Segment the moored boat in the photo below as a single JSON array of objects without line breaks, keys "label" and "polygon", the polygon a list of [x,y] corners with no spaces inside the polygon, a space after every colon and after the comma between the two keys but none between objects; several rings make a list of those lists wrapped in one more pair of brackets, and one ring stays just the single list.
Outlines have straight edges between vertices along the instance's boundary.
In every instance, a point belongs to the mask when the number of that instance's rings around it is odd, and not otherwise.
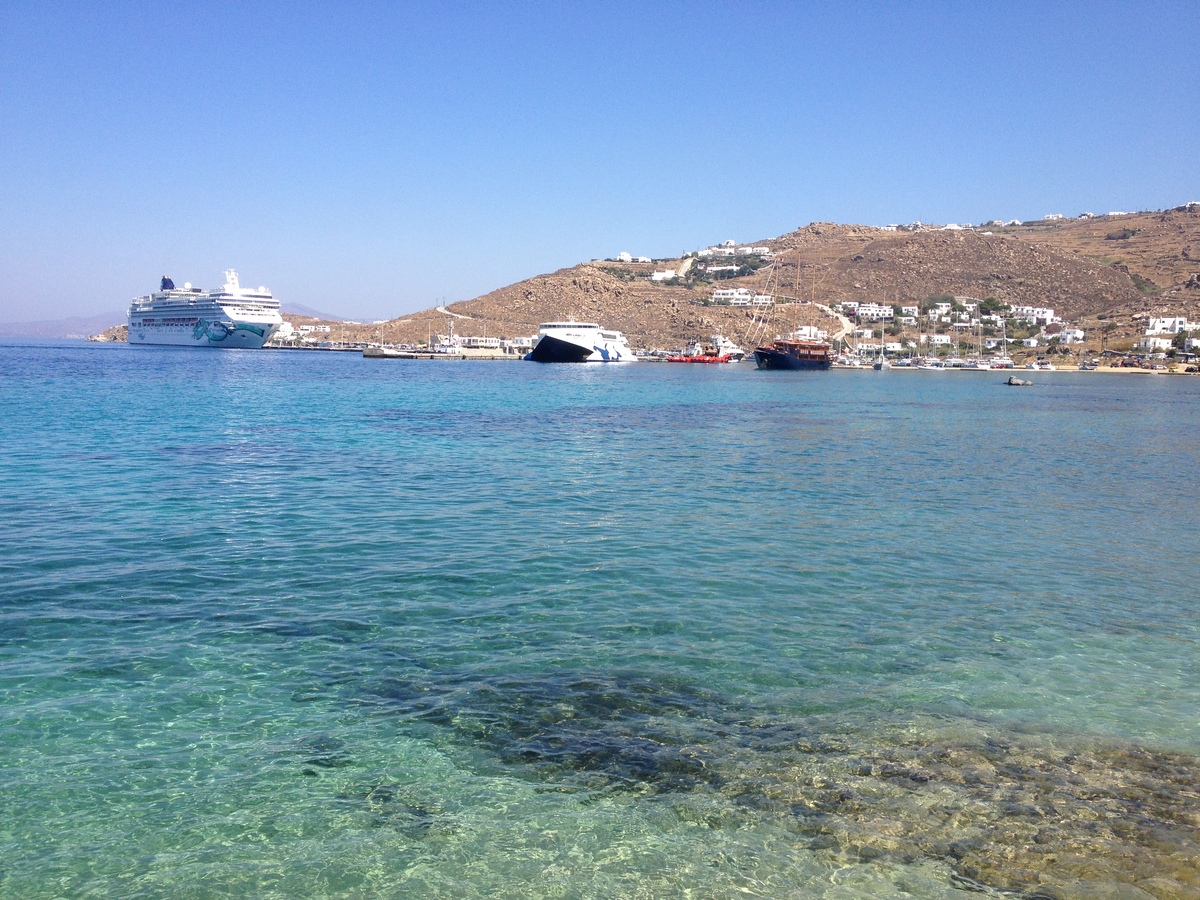
[{"label": "moored boat", "polygon": [[279,303],[265,287],[250,289],[241,287],[236,270],[225,271],[225,283],[221,288],[205,291],[186,282],[182,289],[176,288],[172,279],[166,275],[161,279],[160,290],[133,300],[127,313],[128,343],[180,346],[202,346],[227,348],[260,349],[283,324]]},{"label": "moored boat", "polygon": [[759,347],[753,350],[757,365],[760,369],[826,370],[831,367],[833,360],[832,346],[825,341],[812,341],[777,339],[769,346]]},{"label": "moored boat", "polygon": [[703,353],[695,355],[690,355],[684,354],[667,356],[665,361],[675,363],[685,363],[716,364],[729,363],[731,360],[728,355],[713,355]]},{"label": "moored boat", "polygon": [[634,362],[636,358],[622,333],[601,328],[598,324],[568,321],[544,323],[540,326],[538,339],[530,353],[525,356],[525,360],[550,363],[604,362]]},{"label": "moored boat", "polygon": [[722,334],[718,333],[713,335],[712,339],[711,348],[719,355],[728,356],[731,361],[738,362],[742,361],[746,355],[744,350]]},{"label": "moored boat", "polygon": [[[726,363],[733,361],[733,355],[724,345],[731,347],[740,354],[743,352],[721,335],[715,335],[712,344],[706,347],[702,346],[698,341],[687,346],[681,354],[666,356],[666,362],[683,363],[717,364]],[[739,354],[738,359],[743,358]]]}]

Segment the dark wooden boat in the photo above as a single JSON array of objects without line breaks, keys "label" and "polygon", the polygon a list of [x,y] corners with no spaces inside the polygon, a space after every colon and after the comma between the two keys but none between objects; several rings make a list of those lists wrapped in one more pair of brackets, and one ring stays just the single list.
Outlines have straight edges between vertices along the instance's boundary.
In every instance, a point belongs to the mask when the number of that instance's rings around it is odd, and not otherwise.
[{"label": "dark wooden boat", "polygon": [[832,346],[824,341],[775,340],[770,346],[759,347],[754,350],[757,366],[761,369],[825,370],[831,367],[833,360]]}]

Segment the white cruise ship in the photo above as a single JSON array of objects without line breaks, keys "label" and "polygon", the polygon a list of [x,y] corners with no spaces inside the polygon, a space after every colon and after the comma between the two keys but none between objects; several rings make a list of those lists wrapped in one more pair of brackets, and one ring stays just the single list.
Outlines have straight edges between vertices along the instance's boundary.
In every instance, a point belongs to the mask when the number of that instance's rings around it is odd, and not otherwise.
[{"label": "white cruise ship", "polygon": [[540,325],[538,338],[530,353],[524,359],[539,362],[631,362],[637,360],[621,332],[602,329],[598,324],[579,322],[552,322]]},{"label": "white cruise ship", "polygon": [[186,283],[182,289],[177,289],[169,277],[163,276],[159,291],[133,300],[128,313],[128,343],[185,346],[200,346],[257,349],[262,347],[282,325],[279,303],[265,287],[247,289],[240,286],[236,270],[225,270],[225,282],[222,288],[205,291]]}]

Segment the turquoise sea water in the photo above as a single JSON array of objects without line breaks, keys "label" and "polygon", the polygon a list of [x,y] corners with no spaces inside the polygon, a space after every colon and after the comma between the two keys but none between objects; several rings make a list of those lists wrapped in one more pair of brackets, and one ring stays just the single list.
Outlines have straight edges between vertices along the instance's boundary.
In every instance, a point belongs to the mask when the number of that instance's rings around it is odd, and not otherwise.
[{"label": "turquoise sea water", "polygon": [[1005,890],[1066,897],[1120,889],[1161,896],[1200,896],[1200,615],[1197,611],[1200,378],[1036,372],[1033,388],[1005,388],[998,373],[757,372],[752,366],[543,366],[522,363],[373,361],[336,353],[200,351],[65,343],[0,349],[0,896],[950,897]]}]

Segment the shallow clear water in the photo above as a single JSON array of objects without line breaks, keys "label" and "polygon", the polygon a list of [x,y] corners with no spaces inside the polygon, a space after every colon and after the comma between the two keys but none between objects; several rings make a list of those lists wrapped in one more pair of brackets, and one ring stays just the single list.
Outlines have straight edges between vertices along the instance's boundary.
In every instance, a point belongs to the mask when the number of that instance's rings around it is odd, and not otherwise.
[{"label": "shallow clear water", "polygon": [[1200,892],[1194,827],[1200,823],[1200,618],[1196,610],[1196,489],[1200,482],[1200,379],[1037,372],[1035,387],[1013,390],[988,373],[758,372],[751,366],[544,366],[514,363],[373,361],[338,353],[222,352],[66,344],[0,347],[0,888],[4,896],[112,895],[733,896],[954,896],[985,888],[1087,893],[1089,884],[1132,884],[1157,897]]}]

